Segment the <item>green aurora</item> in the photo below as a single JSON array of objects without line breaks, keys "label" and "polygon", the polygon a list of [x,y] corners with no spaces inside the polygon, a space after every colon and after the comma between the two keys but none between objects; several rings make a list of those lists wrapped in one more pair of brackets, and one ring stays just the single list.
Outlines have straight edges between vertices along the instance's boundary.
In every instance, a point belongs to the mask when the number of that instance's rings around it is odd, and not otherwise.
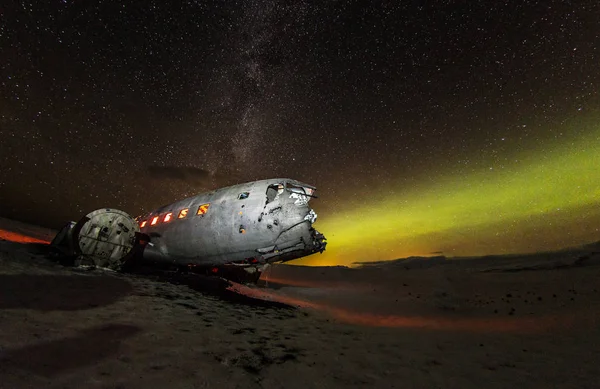
[{"label": "green aurora", "polygon": [[401,188],[399,184],[385,196],[379,199],[352,205],[339,212],[326,215],[319,220],[317,228],[327,236],[329,244],[324,254],[311,256],[294,263],[301,265],[348,265],[354,262],[392,259],[415,255],[428,255],[442,253],[447,256],[468,256],[546,251],[600,240],[600,120],[579,121],[572,120],[563,125],[572,130],[564,132],[576,135],[542,143],[533,148],[503,157],[503,163],[465,174],[447,173],[427,181],[434,183],[424,187]]}]

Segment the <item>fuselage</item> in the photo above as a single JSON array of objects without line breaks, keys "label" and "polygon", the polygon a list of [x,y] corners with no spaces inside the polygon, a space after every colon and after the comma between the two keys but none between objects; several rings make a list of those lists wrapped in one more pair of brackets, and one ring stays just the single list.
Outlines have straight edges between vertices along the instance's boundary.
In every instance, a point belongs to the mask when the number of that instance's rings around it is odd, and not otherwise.
[{"label": "fuselage", "polygon": [[326,243],[324,236],[311,227],[317,216],[308,204],[315,191],[314,187],[291,179],[278,178],[240,184],[197,195],[162,207],[138,218],[141,232],[149,237],[150,241],[143,251],[143,258],[150,261],[167,262],[185,265],[202,265],[213,266],[232,263],[262,264],[272,262],[289,260],[324,251]]}]

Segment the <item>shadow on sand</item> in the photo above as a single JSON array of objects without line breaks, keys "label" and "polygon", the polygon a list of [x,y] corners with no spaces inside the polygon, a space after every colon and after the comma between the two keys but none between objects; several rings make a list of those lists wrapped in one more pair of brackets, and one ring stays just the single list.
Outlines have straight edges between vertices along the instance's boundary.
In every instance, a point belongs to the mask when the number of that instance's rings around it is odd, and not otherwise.
[{"label": "shadow on sand", "polygon": [[5,275],[0,275],[0,309],[33,309],[45,311],[56,310],[80,310],[109,305],[132,293],[132,286],[128,281],[114,277],[103,275],[94,276],[70,275],[31,275],[27,274]]},{"label": "shadow on sand", "polygon": [[82,331],[74,336],[35,344],[12,350],[6,350],[0,354],[0,376],[3,369],[7,367],[16,368],[29,371],[42,376],[51,377],[68,370],[91,365],[116,354],[123,340],[131,337],[140,332],[140,328],[135,326],[120,324],[109,324]]}]

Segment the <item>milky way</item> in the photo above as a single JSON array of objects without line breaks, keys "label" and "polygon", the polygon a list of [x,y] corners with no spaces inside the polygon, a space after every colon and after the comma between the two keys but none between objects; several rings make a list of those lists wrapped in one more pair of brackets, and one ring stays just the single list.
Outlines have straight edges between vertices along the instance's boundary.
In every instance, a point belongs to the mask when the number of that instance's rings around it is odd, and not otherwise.
[{"label": "milky way", "polygon": [[111,205],[137,216],[153,208],[216,187],[270,177],[290,177],[318,186],[320,198],[312,204],[320,216],[316,227],[331,239],[327,254],[307,258],[305,263],[339,263],[435,252],[457,255],[540,250],[598,239],[599,177],[593,168],[597,162],[600,70],[600,5],[596,2],[438,2],[430,3],[338,1],[317,3],[259,0],[190,2],[174,5],[163,2],[13,2],[0,8],[0,215],[53,227],[97,208]]}]

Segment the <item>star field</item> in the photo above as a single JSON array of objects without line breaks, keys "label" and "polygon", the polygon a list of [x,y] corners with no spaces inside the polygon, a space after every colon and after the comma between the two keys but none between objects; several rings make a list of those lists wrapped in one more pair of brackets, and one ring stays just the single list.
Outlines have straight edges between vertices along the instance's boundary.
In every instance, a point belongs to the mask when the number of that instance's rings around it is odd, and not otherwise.
[{"label": "star field", "polygon": [[127,2],[101,1],[83,2],[65,1],[11,1],[0,10],[0,215],[53,227],[100,207],[118,207],[136,216],[164,204],[220,186],[270,177],[290,177],[315,185],[321,198],[312,203],[320,218],[315,226],[330,239],[327,254],[305,258],[304,263],[328,264],[441,252],[452,256],[541,250],[599,239],[600,175],[599,171],[600,115],[600,4],[594,1],[456,2],[333,1],[325,2],[259,0],[249,1]]}]

